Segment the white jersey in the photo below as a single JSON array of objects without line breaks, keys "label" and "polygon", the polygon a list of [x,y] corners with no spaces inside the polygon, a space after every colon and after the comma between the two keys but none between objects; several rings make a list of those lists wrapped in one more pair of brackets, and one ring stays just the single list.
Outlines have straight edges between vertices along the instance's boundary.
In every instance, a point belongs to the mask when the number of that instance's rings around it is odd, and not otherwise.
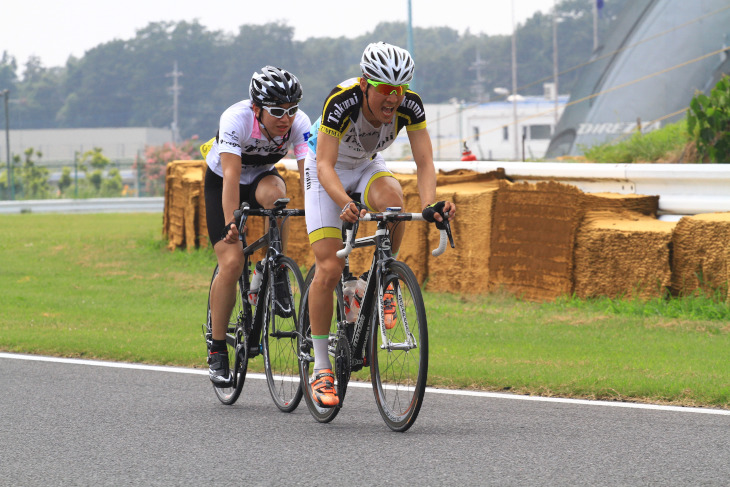
[{"label": "white jersey", "polygon": [[223,176],[220,158],[221,153],[231,153],[241,157],[242,165],[240,184],[250,184],[258,174],[269,170],[286,155],[290,147],[293,148],[294,157],[298,160],[304,159],[307,153],[307,142],[309,138],[311,122],[308,116],[301,110],[297,112],[293,124],[289,133],[281,137],[276,137],[270,142],[263,132],[262,126],[256,118],[250,100],[242,100],[225,110],[220,118],[219,130],[206,156],[206,163],[215,174]]}]

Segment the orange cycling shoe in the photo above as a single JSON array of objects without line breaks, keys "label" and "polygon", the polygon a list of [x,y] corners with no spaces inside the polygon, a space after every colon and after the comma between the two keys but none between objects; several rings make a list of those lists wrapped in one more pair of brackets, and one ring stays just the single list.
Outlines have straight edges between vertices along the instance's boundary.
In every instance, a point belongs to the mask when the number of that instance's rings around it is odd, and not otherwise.
[{"label": "orange cycling shoe", "polygon": [[312,398],[321,406],[329,408],[337,406],[340,403],[334,385],[334,375],[331,369],[322,369],[314,375],[310,381]]},{"label": "orange cycling shoe", "polygon": [[386,289],[384,293],[383,303],[384,313],[384,323],[386,329],[391,329],[395,327],[396,323],[396,319],[395,314],[396,310],[393,284],[391,282]]}]

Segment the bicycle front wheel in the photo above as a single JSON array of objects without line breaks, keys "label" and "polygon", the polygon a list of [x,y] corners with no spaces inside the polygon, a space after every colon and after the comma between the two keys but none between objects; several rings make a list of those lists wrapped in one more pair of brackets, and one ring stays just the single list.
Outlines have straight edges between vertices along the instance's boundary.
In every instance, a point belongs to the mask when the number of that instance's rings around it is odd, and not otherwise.
[{"label": "bicycle front wheel", "polygon": [[266,378],[273,401],[282,412],[290,412],[296,409],[302,397],[302,389],[300,385],[298,366],[297,327],[301,297],[304,284],[300,269],[290,257],[282,256],[277,262],[269,279],[270,284],[265,297],[265,313],[262,342]]},{"label": "bicycle front wheel", "polygon": [[394,431],[405,431],[412,426],[421,408],[426,386],[428,365],[428,339],[426,314],[421,291],[415,276],[407,264],[396,261],[390,264],[383,278],[381,292],[384,299],[376,299],[373,307],[370,345],[371,369],[371,377],[375,399],[382,417],[387,425]]},{"label": "bicycle front wheel", "polygon": [[[233,374],[233,383],[231,387],[223,388],[213,387],[218,398],[223,404],[230,405],[234,404],[241,394],[247,370],[248,360],[247,348],[244,344],[245,340],[243,331],[244,307],[248,304],[243,302],[243,281],[240,277],[236,286],[236,298],[233,310],[230,317],[226,333],[226,340],[228,351],[229,367]],[[209,351],[212,337],[212,331],[210,301],[210,288],[209,290],[206,326],[206,342]],[[211,289],[218,272],[218,268],[216,265],[211,281]]]}]

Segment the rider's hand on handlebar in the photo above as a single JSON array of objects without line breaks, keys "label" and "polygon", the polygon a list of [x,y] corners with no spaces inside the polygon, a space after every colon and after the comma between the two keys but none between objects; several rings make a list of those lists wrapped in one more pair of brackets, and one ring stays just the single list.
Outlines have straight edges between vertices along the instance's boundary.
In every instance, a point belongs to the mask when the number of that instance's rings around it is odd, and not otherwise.
[{"label": "rider's hand on handlebar", "polygon": [[343,208],[340,214],[340,219],[346,222],[353,223],[366,214],[367,210],[366,209],[362,209],[358,211],[358,205],[353,201],[349,201]]},{"label": "rider's hand on handlebar", "polygon": [[236,225],[235,221],[231,221],[224,227],[222,231],[221,240],[226,243],[229,244],[237,243],[239,240],[238,235],[239,237],[238,229]]},{"label": "rider's hand on handlebar", "polygon": [[445,227],[440,223],[444,221],[444,215],[448,215],[448,221],[450,222],[455,217],[456,207],[451,201],[441,201],[432,204],[423,209],[422,215],[426,221],[435,222],[438,229],[442,229]]}]

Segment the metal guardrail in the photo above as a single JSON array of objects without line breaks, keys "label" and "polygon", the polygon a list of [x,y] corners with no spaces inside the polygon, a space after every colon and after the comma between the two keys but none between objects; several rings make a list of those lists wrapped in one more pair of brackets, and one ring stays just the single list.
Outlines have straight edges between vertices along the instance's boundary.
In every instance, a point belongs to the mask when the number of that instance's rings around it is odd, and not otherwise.
[{"label": "metal guardrail", "polygon": [[[503,168],[507,176],[517,182],[555,181],[576,186],[586,193],[609,192],[627,194],[659,195],[659,219],[676,220],[682,216],[718,212],[730,212],[730,164],[608,164],[586,163],[538,163],[495,161],[435,162],[437,170],[469,169],[484,173]],[[415,164],[399,162],[388,165],[391,170],[402,173],[415,173]]]},{"label": "metal guardrail", "polygon": [[[685,215],[718,212],[730,212],[730,164],[618,164],[482,161],[436,161],[436,169],[445,171],[467,169],[485,173],[502,168],[510,179],[519,182],[555,181],[573,185],[587,193],[606,192],[659,196],[659,218],[667,220],[675,220]],[[72,213],[141,212],[161,212],[165,209],[163,197],[149,197],[139,198],[129,197],[125,198],[101,198],[81,200],[29,200],[0,202],[0,214],[28,212],[45,213],[49,212]],[[394,172],[410,174],[415,172],[415,162],[388,162],[388,167]],[[286,169],[297,170],[295,161],[287,160],[283,163]]]},{"label": "metal guardrail", "polygon": [[80,199],[32,200],[0,201],[0,214],[25,213],[125,213],[133,212],[152,213],[162,213],[164,208],[164,197],[129,197],[125,198],[104,198]]}]

